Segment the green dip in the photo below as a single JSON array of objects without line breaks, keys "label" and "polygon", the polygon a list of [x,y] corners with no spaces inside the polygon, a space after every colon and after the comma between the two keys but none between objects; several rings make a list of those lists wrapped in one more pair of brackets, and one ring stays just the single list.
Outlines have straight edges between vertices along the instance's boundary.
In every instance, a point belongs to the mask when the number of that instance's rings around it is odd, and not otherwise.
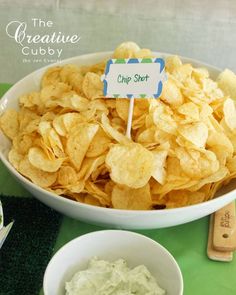
[{"label": "green dip", "polygon": [[165,291],[159,287],[155,279],[144,265],[140,265],[132,269],[128,268],[125,260],[121,259],[111,263],[111,262],[100,260],[96,258],[91,259],[87,269],[76,273],[70,282],[66,282],[66,295],[114,295],[160,295],[165,294]]}]

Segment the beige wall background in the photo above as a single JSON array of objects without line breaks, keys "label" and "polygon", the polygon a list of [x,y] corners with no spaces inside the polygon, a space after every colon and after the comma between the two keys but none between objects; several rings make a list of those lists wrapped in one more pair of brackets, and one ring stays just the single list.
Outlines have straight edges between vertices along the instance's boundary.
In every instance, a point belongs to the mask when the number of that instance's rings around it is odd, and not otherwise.
[{"label": "beige wall background", "polygon": [[[28,62],[23,62],[24,56],[21,51],[22,47],[6,34],[6,25],[13,21],[27,22],[27,33],[33,35],[38,34],[42,35],[61,32],[66,35],[78,34],[81,38],[77,44],[38,44],[30,45],[31,49],[45,48],[49,45],[53,49],[62,49],[61,59],[95,51],[113,50],[120,43],[131,39],[142,46],[157,51],[163,51],[195,58],[222,68],[230,68],[236,72],[236,1],[232,0],[218,1],[204,0],[194,1],[160,0],[137,1],[113,0],[108,1],[102,0],[89,0],[83,1],[67,0],[50,0],[44,1],[14,0],[10,1],[0,0],[0,82],[6,82],[13,83],[34,70],[46,65],[49,60],[55,60],[56,56],[45,55],[42,61],[34,62],[35,58],[41,60],[42,56],[27,55]],[[54,25],[50,28],[46,27],[33,27],[31,18],[39,18],[45,21],[52,21]]]}]

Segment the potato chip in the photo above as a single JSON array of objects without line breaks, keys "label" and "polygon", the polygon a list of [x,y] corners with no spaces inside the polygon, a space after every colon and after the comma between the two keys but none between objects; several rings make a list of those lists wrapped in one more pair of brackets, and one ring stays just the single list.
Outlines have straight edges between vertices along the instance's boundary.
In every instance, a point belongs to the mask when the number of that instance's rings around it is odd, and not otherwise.
[{"label": "potato chip", "polygon": [[135,52],[134,53],[135,58],[152,58],[153,56],[152,52],[148,49],[141,49]]},{"label": "potato chip", "polygon": [[173,70],[172,74],[178,81],[179,82],[184,83],[190,79],[193,69],[191,64],[184,64],[177,67]]},{"label": "potato chip", "polygon": [[140,48],[136,43],[132,42],[123,42],[125,43],[121,43],[115,50],[113,54],[113,58],[117,58],[115,59],[122,58],[128,58],[135,57],[135,53],[139,52]]},{"label": "potato chip", "polygon": [[92,173],[98,169],[98,167],[105,163],[105,155],[102,155],[99,157],[85,159],[82,165],[82,168],[79,173],[79,178],[81,178],[85,181],[90,177]]},{"label": "potato chip", "polygon": [[164,184],[166,176],[165,163],[168,152],[167,150],[163,150],[157,151],[153,150],[152,153],[154,157],[153,162],[153,168],[152,177],[161,184]]},{"label": "potato chip", "polygon": [[127,122],[129,109],[129,99],[122,98],[118,98],[117,100],[116,98],[116,110],[120,118],[126,122]]},{"label": "potato chip", "polygon": [[188,190],[192,191],[196,191],[200,189],[200,188],[206,184],[210,183],[214,183],[223,180],[228,174],[229,176],[229,170],[225,167],[220,167],[220,169],[214,173],[205,178],[203,178],[195,185],[188,188]]},{"label": "potato chip", "polygon": [[17,111],[10,109],[9,108],[0,118],[0,127],[6,136],[12,139],[16,136],[17,136],[19,128],[18,114]]},{"label": "potato chip", "polygon": [[153,125],[152,127],[145,129],[139,134],[137,134],[136,139],[137,142],[145,144],[143,143],[151,143],[155,142],[155,135],[156,129]]},{"label": "potato chip", "polygon": [[162,104],[163,103],[159,103],[153,110],[153,121],[159,130],[160,129],[165,132],[176,135],[177,126],[177,123],[174,121],[173,114],[172,110],[167,106]]},{"label": "potato chip", "polygon": [[130,139],[128,138],[124,135],[119,132],[114,128],[110,125],[108,117],[104,114],[103,114],[101,118],[102,126],[104,130],[107,134],[113,138],[118,142],[123,144],[130,143]]},{"label": "potato chip", "polygon": [[66,146],[66,149],[71,162],[72,162],[76,169],[80,170],[81,165],[84,158],[91,142],[92,142],[93,138],[98,130],[99,126],[100,125],[94,124],[83,123],[79,125],[78,125],[76,130],[73,132],[69,134]]},{"label": "potato chip", "polygon": [[151,209],[152,203],[150,192],[149,184],[147,184],[143,187],[137,188],[132,188],[122,185],[115,185],[112,191],[112,204],[115,209],[139,210],[146,210]]},{"label": "potato chip", "polygon": [[[40,99],[45,106],[46,107],[55,106],[56,102],[56,100],[60,99],[62,97],[63,93],[65,93],[71,90],[71,87],[67,84],[60,82],[55,85],[49,85],[43,88],[42,89],[40,95]],[[55,104],[52,104],[53,100]]]},{"label": "potato chip", "polygon": [[73,90],[76,91],[77,94],[83,96],[85,96],[85,93],[83,91],[83,82],[84,78],[82,74],[80,73],[76,73],[72,74],[70,78],[69,85],[71,85]]},{"label": "potato chip", "polygon": [[99,128],[92,141],[93,142],[91,142],[86,154],[87,157],[97,157],[101,155],[108,150],[109,146],[109,145],[111,142],[111,140],[106,134],[100,126]]},{"label": "potato chip", "polygon": [[198,123],[187,124],[182,126],[178,128],[178,132],[187,140],[197,147],[201,148],[206,146],[205,145],[208,137],[208,129],[206,125],[202,122],[196,122]]},{"label": "potato chip", "polygon": [[60,75],[61,67],[57,66],[48,69],[43,76],[41,84],[42,88],[43,88],[49,85],[53,85],[58,83],[59,81],[60,83]]},{"label": "potato chip", "polygon": [[98,184],[95,184],[90,181],[87,181],[85,187],[85,191],[90,194],[94,197],[99,200],[100,203],[104,206],[111,206],[111,200],[110,196],[107,195]]},{"label": "potato chip", "polygon": [[69,193],[70,196],[72,194],[70,193],[75,194],[79,194],[83,192],[85,188],[85,184],[83,180],[79,181],[78,181],[75,183],[70,184],[64,187],[66,188],[68,193]]},{"label": "potato chip", "polygon": [[174,190],[170,192],[165,196],[166,200],[166,204],[165,202],[166,208],[173,208],[186,206],[188,202],[188,195],[186,191],[184,190]]},{"label": "potato chip", "polygon": [[90,72],[88,72],[85,76],[83,82],[82,88],[87,98],[92,99],[98,98],[103,96],[103,84],[100,78],[100,76],[94,73]]},{"label": "potato chip", "polygon": [[49,159],[42,149],[41,149],[37,147],[33,147],[31,148],[30,148],[28,153],[28,157],[30,164],[39,169],[46,172],[56,172],[60,167],[64,160],[65,159]]},{"label": "potato chip", "polygon": [[97,206],[101,206],[101,203],[100,203],[98,198],[92,196],[87,194],[84,199],[84,203],[87,204]]},{"label": "potato chip", "polygon": [[50,146],[51,147],[53,151],[55,156],[59,158],[62,157],[64,157],[64,148],[62,144],[61,140],[59,136],[53,128],[49,128],[51,129],[48,132],[48,138]]},{"label": "potato chip", "polygon": [[59,73],[60,79],[63,83],[71,84],[70,83],[72,79],[72,76],[74,76],[74,74],[80,73],[80,70],[78,66],[72,64],[68,64],[64,66],[63,66],[60,71]]},{"label": "potato chip", "polygon": [[92,72],[98,74],[98,75],[102,75],[104,72],[106,65],[106,64],[108,60],[106,59],[100,62],[93,64],[89,66],[84,66],[80,68],[84,76],[87,72]]},{"label": "potato chip", "polygon": [[181,167],[183,170],[189,177],[194,178],[205,177],[210,175],[216,172],[219,168],[219,163],[214,153],[208,150],[202,151],[202,152],[195,150],[187,150],[181,147],[175,149],[175,151],[178,158],[180,162]]},{"label": "potato chip", "polygon": [[[148,110],[149,104],[149,100],[147,99],[135,99],[134,104],[133,115],[133,119],[132,126],[134,129],[135,122],[140,116],[144,116],[145,119],[145,112],[149,111]],[[119,117],[126,122],[127,122],[129,109],[129,99],[122,98],[118,98],[117,100],[116,98],[116,110]]]},{"label": "potato chip", "polygon": [[23,107],[29,108],[32,109],[36,107],[41,107],[41,103],[42,105],[40,98],[40,92],[32,92],[27,95],[24,95],[19,98],[19,104]]},{"label": "potato chip", "polygon": [[231,157],[233,158],[228,159],[227,164],[226,163],[228,170],[229,168],[229,170],[231,174],[235,172],[236,170],[236,156]]},{"label": "potato chip", "polygon": [[162,100],[171,105],[177,106],[182,104],[183,102],[183,98],[182,94],[180,90],[176,85],[173,80],[169,79],[164,83],[162,92],[161,97]]},{"label": "potato chip", "polygon": [[147,184],[152,174],[153,170],[153,161],[154,157],[152,153],[146,149],[142,145],[135,143],[131,143],[125,145],[117,144],[111,147],[106,157],[106,164],[111,171],[110,176],[113,181],[117,183],[126,185],[132,188],[138,188],[142,187]]},{"label": "potato chip", "polygon": [[9,162],[13,165],[15,169],[19,170],[19,165],[22,160],[23,160],[24,156],[18,152],[15,148],[12,148],[9,153],[8,156]]},{"label": "potato chip", "polygon": [[226,69],[218,76],[217,80],[219,87],[223,90],[225,94],[230,96],[232,99],[236,99],[236,77],[235,73],[228,69]]},{"label": "potato chip", "polygon": [[223,109],[224,115],[224,119],[227,126],[228,127],[229,127],[231,131],[235,131],[236,129],[236,113],[235,104],[233,100],[231,99],[226,99],[224,103]]},{"label": "potato chip", "polygon": [[77,182],[77,174],[74,168],[70,166],[61,166],[58,172],[58,176],[57,181],[59,185],[64,186],[64,187],[69,185],[74,184]]},{"label": "potato chip", "polygon": [[36,139],[37,138],[35,134],[24,134],[20,133],[15,137],[14,137],[13,141],[13,145],[14,149],[16,149],[19,153],[24,154],[24,155],[28,153],[28,151],[33,145]]},{"label": "potato chip", "polygon": [[182,65],[182,62],[178,56],[169,56],[171,57],[167,57],[165,62],[165,66],[166,70],[170,73],[172,73],[174,70]]},{"label": "potato chip", "polygon": [[28,157],[25,157],[24,159],[20,161],[19,166],[19,172],[23,175],[30,179],[32,182],[41,187],[45,188],[49,187],[54,184],[57,178],[57,173],[55,172],[46,172],[39,169],[35,167],[29,162]]},{"label": "potato chip", "polygon": [[214,147],[216,146],[220,148],[227,156],[232,157],[233,155],[233,150],[234,152],[233,146],[229,138],[222,132],[211,132],[213,131],[209,132],[209,135],[207,139],[207,146],[210,147]]},{"label": "potato chip", "polygon": [[166,208],[171,208],[182,207],[188,205],[192,205],[198,203],[203,202],[205,198],[205,193],[203,192],[190,192],[186,190],[174,190],[172,191],[166,195],[166,204],[165,202]]},{"label": "potato chip", "polygon": [[188,102],[183,104],[178,107],[178,112],[183,115],[185,115],[186,119],[191,121],[195,121],[199,120],[199,110],[198,106],[197,106],[193,103],[192,102]]},{"label": "potato chip", "polygon": [[[105,161],[104,163],[98,166],[97,167],[95,171],[95,168],[91,174],[91,180],[94,182],[102,180],[100,181],[102,181],[104,177],[108,175],[109,172],[105,164]],[[105,186],[108,180],[107,178],[106,181]]]}]

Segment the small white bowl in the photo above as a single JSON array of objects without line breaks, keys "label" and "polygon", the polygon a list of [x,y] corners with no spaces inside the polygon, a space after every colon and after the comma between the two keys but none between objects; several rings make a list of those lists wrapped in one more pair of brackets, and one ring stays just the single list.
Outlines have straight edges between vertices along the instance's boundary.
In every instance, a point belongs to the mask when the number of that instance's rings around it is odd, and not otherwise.
[{"label": "small white bowl", "polygon": [[44,276],[43,287],[45,295],[65,295],[65,282],[70,281],[73,275],[78,271],[86,269],[89,260],[95,256],[111,262],[121,258],[127,261],[128,266],[132,268],[141,264],[145,265],[156,279],[159,286],[164,289],[168,295],[183,295],[183,280],[180,268],[171,254],[162,246],[153,240],[142,235],[128,231],[116,230],[102,230],[83,235],[71,241],[65,245],[53,256],[46,269]]}]

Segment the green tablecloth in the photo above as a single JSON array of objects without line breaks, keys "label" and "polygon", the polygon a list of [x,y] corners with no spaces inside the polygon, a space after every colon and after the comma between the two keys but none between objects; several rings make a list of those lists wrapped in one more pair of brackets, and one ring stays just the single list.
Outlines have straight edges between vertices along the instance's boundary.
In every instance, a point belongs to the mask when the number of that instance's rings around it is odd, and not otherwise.
[{"label": "green tablecloth", "polygon": [[[229,263],[218,262],[212,261],[207,258],[206,251],[208,232],[208,216],[199,220],[186,224],[174,227],[164,229],[146,230],[142,230],[136,231],[157,241],[169,250],[176,259],[182,271],[184,282],[184,295],[210,295],[212,294],[229,295],[236,294],[236,259]],[[81,222],[64,216],[55,245],[54,252],[56,251],[67,242],[76,237],[89,232],[102,229],[101,227]],[[25,190],[20,184],[15,181],[0,161],[0,193],[6,195],[12,195],[20,197],[32,197],[30,193]],[[6,84],[0,84],[0,96],[11,86]]]}]

